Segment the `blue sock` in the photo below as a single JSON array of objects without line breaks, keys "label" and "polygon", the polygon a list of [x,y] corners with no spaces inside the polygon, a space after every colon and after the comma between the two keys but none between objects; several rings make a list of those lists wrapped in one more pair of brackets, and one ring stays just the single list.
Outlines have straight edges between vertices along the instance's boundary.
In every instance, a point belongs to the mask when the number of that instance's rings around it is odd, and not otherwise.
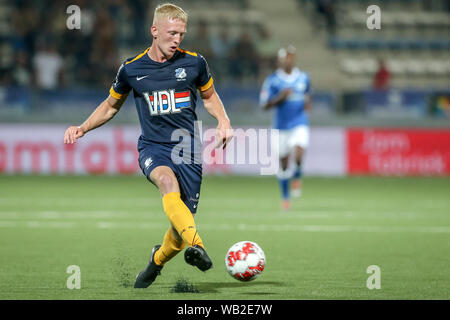
[{"label": "blue sock", "polygon": [[294,179],[300,179],[302,177],[302,173],[301,166],[297,166],[297,167],[294,173],[293,178]]},{"label": "blue sock", "polygon": [[289,199],[289,183],[290,179],[278,179],[280,186],[283,198],[284,199],[286,200]]}]

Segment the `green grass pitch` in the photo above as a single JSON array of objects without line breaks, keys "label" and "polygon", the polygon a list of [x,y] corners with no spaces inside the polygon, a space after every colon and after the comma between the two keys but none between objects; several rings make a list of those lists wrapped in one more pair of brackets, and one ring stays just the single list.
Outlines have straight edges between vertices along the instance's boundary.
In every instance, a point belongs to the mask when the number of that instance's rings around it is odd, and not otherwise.
[{"label": "green grass pitch", "polygon": [[[214,263],[214,268],[204,273],[185,263],[181,253],[168,263],[153,285],[143,290],[133,289],[134,278],[147,262],[151,248],[160,242],[168,225],[158,190],[141,176],[118,177],[100,176],[89,177],[65,176],[0,176],[0,299],[294,299],[450,299],[450,178],[328,178],[308,177],[304,179],[304,193],[302,199],[294,199],[291,212],[280,211],[280,197],[276,179],[272,177],[205,177],[196,221],[199,232]],[[227,274],[224,262],[225,253],[233,243],[248,239],[259,244],[266,253],[267,265],[261,277],[250,283],[239,283]],[[69,290],[66,286],[68,265],[78,265],[81,269],[81,290]],[[381,270],[381,289],[369,290],[366,286],[369,265],[378,265]],[[180,278],[192,284],[198,292],[176,293],[172,289]]]}]

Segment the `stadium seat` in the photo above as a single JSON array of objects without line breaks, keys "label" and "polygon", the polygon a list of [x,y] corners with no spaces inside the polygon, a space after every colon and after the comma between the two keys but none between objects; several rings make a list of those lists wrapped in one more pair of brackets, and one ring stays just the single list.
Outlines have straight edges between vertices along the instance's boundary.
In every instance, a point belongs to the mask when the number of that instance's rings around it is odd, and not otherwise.
[{"label": "stadium seat", "polygon": [[388,60],[386,63],[387,67],[393,75],[403,75],[407,72],[406,71],[404,64],[401,61],[395,60]]}]

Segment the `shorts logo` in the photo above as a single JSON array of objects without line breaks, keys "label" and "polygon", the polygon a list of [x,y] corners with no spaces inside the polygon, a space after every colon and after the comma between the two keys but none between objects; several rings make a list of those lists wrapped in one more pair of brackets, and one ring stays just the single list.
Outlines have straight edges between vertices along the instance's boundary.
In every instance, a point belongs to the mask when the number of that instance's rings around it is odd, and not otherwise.
[{"label": "shorts logo", "polygon": [[151,157],[150,157],[146,159],[144,164],[147,169],[150,165],[151,165],[153,161]]},{"label": "shorts logo", "polygon": [[177,79],[177,81],[183,81],[186,79],[184,79],[187,75],[187,74],[184,68],[177,68],[175,71],[175,76]]},{"label": "shorts logo", "polygon": [[150,115],[155,116],[161,115],[181,112],[182,108],[190,107],[190,91],[181,92],[177,92],[173,89],[167,90],[153,91],[151,95],[148,92],[144,92],[143,95],[149,107]]}]

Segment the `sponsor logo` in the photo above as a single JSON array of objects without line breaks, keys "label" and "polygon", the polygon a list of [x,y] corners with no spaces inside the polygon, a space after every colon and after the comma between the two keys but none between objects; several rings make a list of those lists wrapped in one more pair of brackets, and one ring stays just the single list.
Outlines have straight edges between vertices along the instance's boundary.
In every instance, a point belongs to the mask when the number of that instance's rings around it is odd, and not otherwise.
[{"label": "sponsor logo", "polygon": [[180,109],[190,107],[190,91],[181,92],[177,92],[173,89],[169,90],[153,91],[151,95],[147,92],[143,93],[145,99],[149,107],[150,115],[155,116],[167,114],[178,113],[182,111]]}]

